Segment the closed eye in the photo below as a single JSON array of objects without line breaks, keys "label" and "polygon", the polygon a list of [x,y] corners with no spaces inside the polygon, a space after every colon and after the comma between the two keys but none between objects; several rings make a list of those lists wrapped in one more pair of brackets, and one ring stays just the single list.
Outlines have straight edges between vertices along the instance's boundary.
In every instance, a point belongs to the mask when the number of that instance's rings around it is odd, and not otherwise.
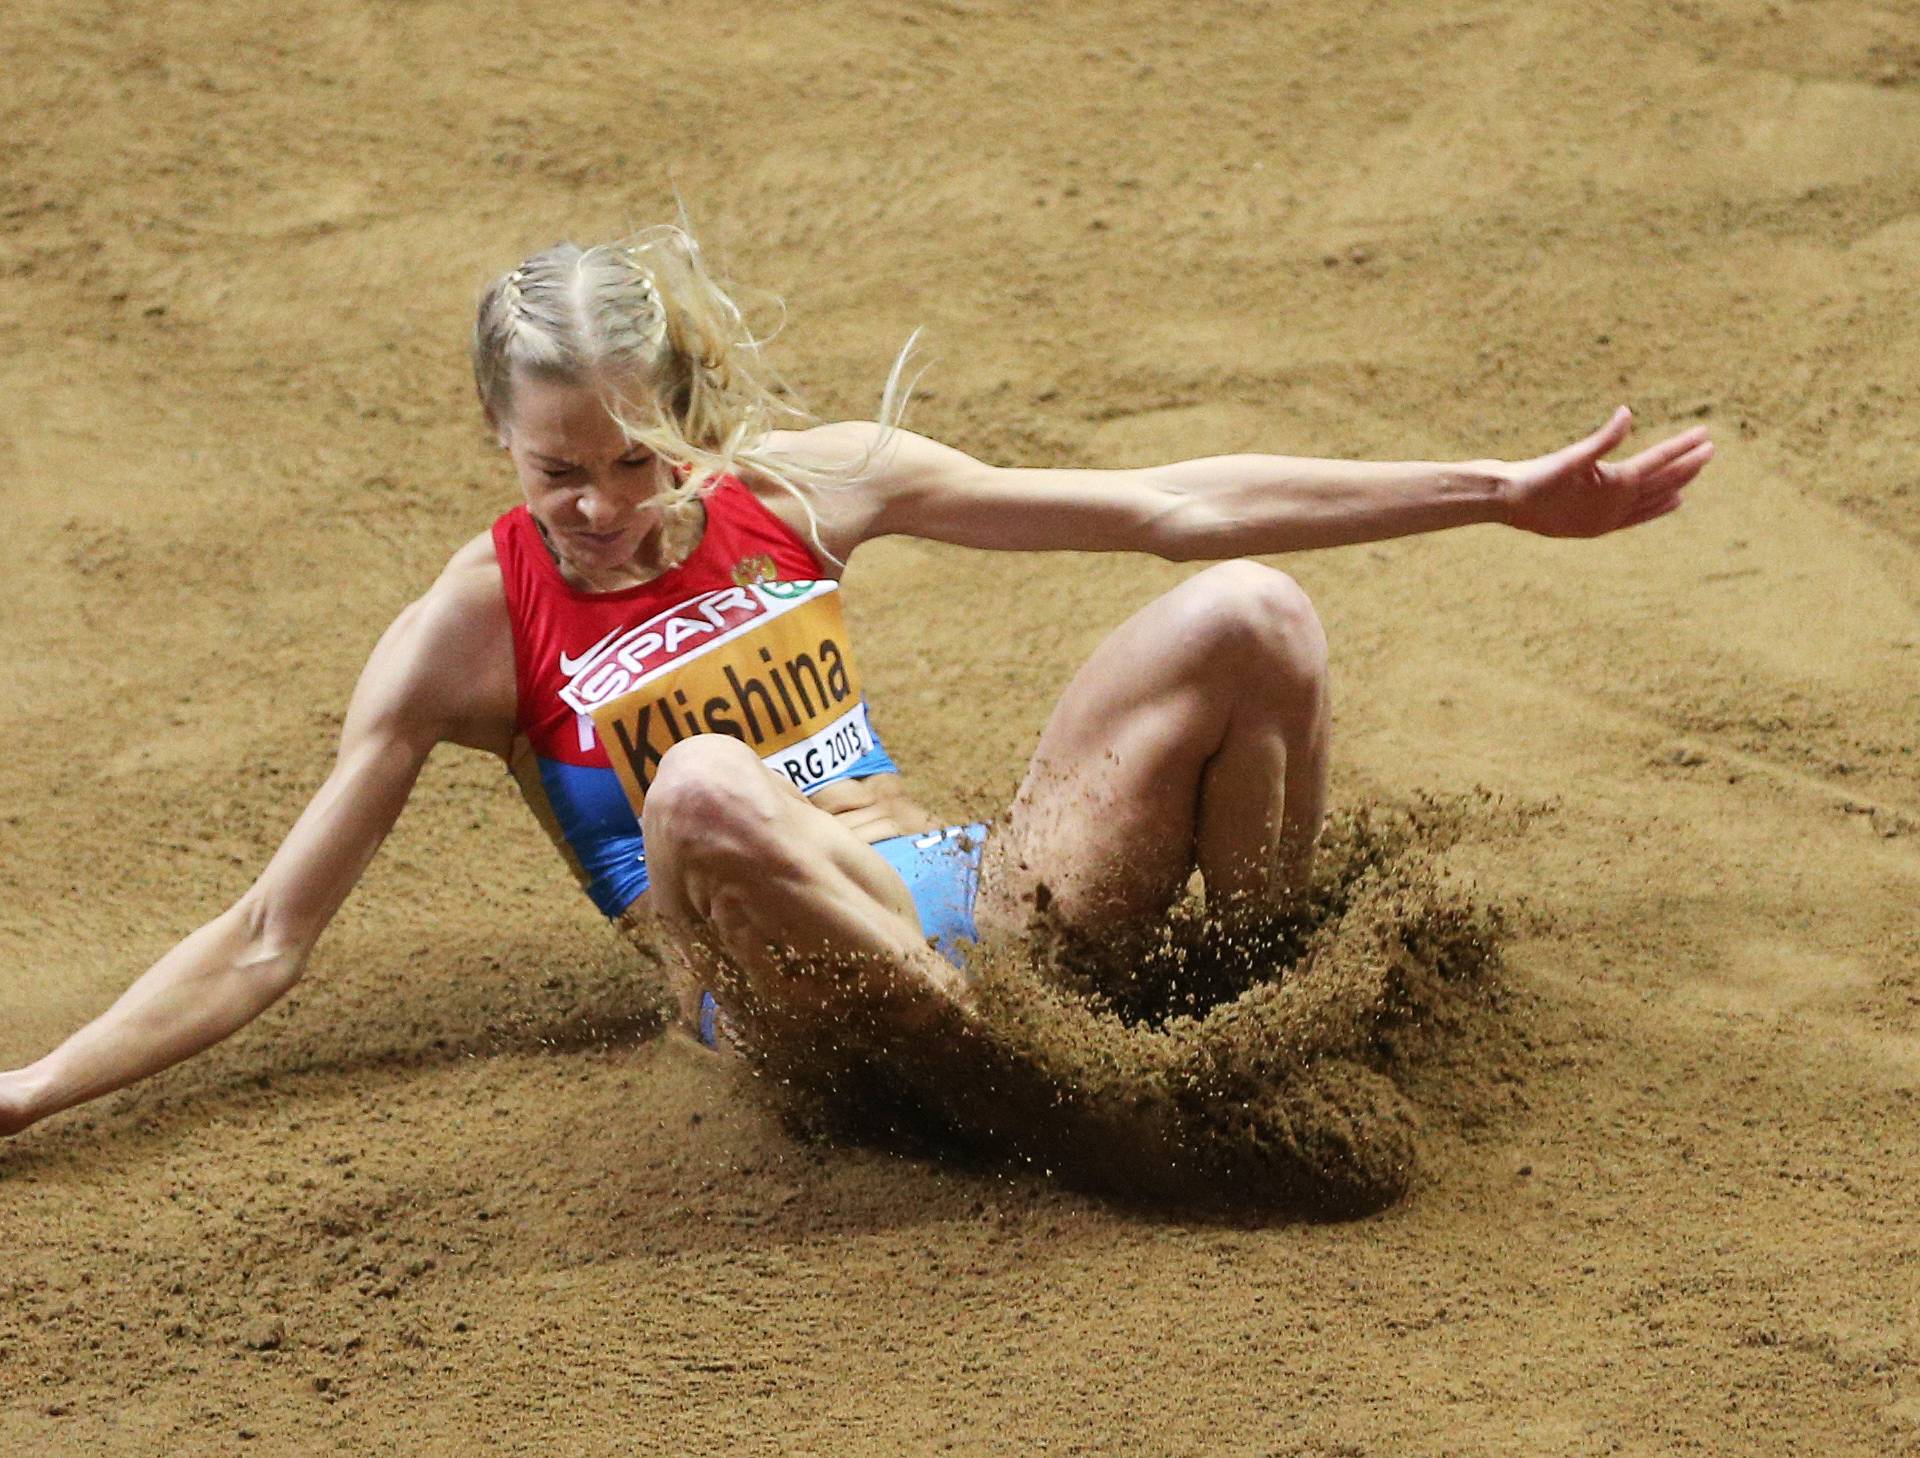
[{"label": "closed eye", "polygon": [[[550,479],[559,479],[576,473],[580,468],[568,464],[558,466],[541,466],[537,467],[541,474]],[[628,469],[639,469],[650,465],[653,459],[650,455],[645,457],[624,459],[616,463],[621,467]]]}]

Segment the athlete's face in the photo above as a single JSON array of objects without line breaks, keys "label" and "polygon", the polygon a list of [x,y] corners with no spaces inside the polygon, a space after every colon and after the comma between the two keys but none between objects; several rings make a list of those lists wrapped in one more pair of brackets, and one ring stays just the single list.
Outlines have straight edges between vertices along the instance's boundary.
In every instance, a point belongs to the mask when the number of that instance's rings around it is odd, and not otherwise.
[{"label": "athlete's face", "polygon": [[500,440],[514,462],[529,509],[564,562],[591,578],[635,565],[644,547],[656,538],[662,519],[657,497],[671,480],[663,464],[643,448],[632,446],[608,411],[598,386],[516,375],[509,418],[501,423]]}]

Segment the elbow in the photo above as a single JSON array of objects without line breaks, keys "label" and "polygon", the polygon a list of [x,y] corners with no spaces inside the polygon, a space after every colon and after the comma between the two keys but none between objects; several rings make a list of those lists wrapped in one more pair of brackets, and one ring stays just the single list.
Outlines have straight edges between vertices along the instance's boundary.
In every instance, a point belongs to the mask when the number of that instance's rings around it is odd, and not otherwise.
[{"label": "elbow", "polygon": [[229,931],[237,943],[232,964],[255,988],[264,1003],[276,1000],[300,981],[317,937],[295,923],[276,903],[275,899],[256,886],[228,911]]},{"label": "elbow", "polygon": [[1213,560],[1219,556],[1220,524],[1215,511],[1190,497],[1174,497],[1151,514],[1144,524],[1143,536],[1146,551],[1171,563]]}]

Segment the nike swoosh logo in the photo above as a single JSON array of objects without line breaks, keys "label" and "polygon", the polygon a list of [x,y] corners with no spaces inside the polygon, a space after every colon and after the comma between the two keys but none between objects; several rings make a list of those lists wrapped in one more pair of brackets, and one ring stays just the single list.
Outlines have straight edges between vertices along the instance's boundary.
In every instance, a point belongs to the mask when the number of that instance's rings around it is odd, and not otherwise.
[{"label": "nike swoosh logo", "polygon": [[625,630],[617,627],[609,633],[584,654],[576,658],[562,652],[559,660],[562,673],[571,679],[590,664]]}]

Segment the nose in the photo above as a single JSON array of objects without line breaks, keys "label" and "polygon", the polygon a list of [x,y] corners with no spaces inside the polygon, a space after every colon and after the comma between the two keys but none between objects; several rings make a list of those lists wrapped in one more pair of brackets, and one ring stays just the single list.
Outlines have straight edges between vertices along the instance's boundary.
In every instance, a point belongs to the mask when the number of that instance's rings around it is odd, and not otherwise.
[{"label": "nose", "polygon": [[625,503],[615,494],[599,483],[590,483],[579,495],[577,508],[588,529],[595,532],[607,532],[618,526],[625,511]]}]

